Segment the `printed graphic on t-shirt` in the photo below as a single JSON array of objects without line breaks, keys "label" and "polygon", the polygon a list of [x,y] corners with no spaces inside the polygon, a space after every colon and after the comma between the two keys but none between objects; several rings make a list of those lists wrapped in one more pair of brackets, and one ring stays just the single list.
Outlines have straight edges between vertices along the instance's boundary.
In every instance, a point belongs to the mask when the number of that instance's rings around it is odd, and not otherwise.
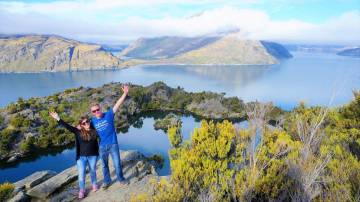
[{"label": "printed graphic on t-shirt", "polygon": [[106,130],[106,129],[109,125],[108,121],[106,120],[102,120],[98,122],[95,124],[96,131],[97,130],[99,132]]}]

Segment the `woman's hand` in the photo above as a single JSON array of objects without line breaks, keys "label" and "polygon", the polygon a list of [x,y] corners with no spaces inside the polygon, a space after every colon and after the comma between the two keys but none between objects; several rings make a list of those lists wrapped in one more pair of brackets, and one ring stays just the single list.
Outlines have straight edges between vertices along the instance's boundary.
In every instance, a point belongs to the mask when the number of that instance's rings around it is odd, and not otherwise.
[{"label": "woman's hand", "polygon": [[58,121],[60,120],[60,118],[58,114],[59,113],[53,112],[49,112],[49,115],[53,118]]}]

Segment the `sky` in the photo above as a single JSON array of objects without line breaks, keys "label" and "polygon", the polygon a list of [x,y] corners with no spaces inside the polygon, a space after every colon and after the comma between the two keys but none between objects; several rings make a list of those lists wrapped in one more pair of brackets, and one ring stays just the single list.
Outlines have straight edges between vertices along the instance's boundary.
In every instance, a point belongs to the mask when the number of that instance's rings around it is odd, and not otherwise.
[{"label": "sky", "polygon": [[121,44],[128,43],[142,37],[175,36],[184,36],[189,37],[207,35],[213,35],[233,30],[239,30],[239,36],[249,39],[260,40],[268,40],[285,43],[346,45],[360,46],[360,0],[244,0],[240,1],[232,0],[228,1],[212,0],[127,0],[77,0],[73,1],[63,0],[59,1],[51,0],[13,0],[9,1],[0,0],[0,34],[54,34],[82,41],[106,44]]}]

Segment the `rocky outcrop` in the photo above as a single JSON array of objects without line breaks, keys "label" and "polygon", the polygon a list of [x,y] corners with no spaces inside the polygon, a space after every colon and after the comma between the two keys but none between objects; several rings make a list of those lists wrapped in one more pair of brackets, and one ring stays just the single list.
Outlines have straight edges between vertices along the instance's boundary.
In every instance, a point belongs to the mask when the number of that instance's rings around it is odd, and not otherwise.
[{"label": "rocky outcrop", "polygon": [[[128,186],[121,186],[117,183],[111,158],[110,157],[109,165],[111,176],[113,180],[113,184],[105,191],[101,190],[95,193],[89,192],[90,188],[90,180],[88,174],[86,179],[87,193],[87,197],[84,201],[101,201],[113,199],[117,201],[128,201],[132,195],[141,192],[145,192],[150,190],[151,183],[149,183],[149,179],[157,179],[158,175],[156,171],[154,163],[149,161],[144,155],[137,151],[132,150],[130,151],[120,151],[124,175],[130,182]],[[10,201],[34,201],[38,200],[43,201],[73,201],[77,199],[78,188],[77,175],[77,168],[75,166],[65,170],[58,174],[31,188],[26,186],[22,191],[17,193]],[[101,170],[101,162],[98,160],[97,167],[98,182],[101,186],[103,178]],[[28,181],[39,175],[38,173],[44,173],[49,171],[45,171],[36,173],[14,184],[23,184],[24,181]]]},{"label": "rocky outcrop", "polygon": [[11,36],[4,38],[0,38],[0,72],[28,72],[51,71],[63,71],[86,70],[93,69],[116,68],[120,66],[121,61],[110,53],[103,50],[100,45],[82,43],[77,41],[51,35],[50,36],[42,35],[26,35],[24,36]]},{"label": "rocky outcrop", "polygon": [[76,166],[74,166],[63,171],[55,176],[36,186],[27,191],[27,195],[28,195],[34,198],[44,199],[51,195],[54,192],[58,190],[64,186],[65,185],[73,181],[77,178],[78,175]]},{"label": "rocky outcrop", "polygon": [[29,176],[15,183],[14,184],[15,187],[14,192],[16,193],[25,189],[28,190],[41,183],[56,175],[56,172],[48,170],[44,171],[40,171],[36,172]]},{"label": "rocky outcrop", "polygon": [[156,119],[154,124],[154,128],[157,130],[161,129],[165,131],[166,132],[168,128],[172,127],[173,126],[181,126],[182,122],[180,117],[173,113],[171,113],[167,115],[162,119]]},{"label": "rocky outcrop", "polygon": [[27,195],[26,194],[24,191],[21,191],[19,192],[6,202],[25,202],[30,201],[30,197]]}]

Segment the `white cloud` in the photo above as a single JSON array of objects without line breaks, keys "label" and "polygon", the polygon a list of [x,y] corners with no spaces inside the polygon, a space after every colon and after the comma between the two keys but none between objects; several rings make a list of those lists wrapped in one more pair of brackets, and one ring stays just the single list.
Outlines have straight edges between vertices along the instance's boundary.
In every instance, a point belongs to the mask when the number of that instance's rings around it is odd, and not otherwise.
[{"label": "white cloud", "polygon": [[[105,1],[93,1],[89,3],[84,1],[77,1],[73,2],[65,1],[45,3],[0,2],[0,33],[23,33],[56,34],[71,38],[88,41],[103,42],[107,43],[133,40],[139,37],[149,37],[167,35],[193,36],[213,33],[228,29],[239,28],[244,37],[254,39],[273,40],[287,42],[316,43],[343,43],[347,44],[360,43],[360,15],[359,11],[348,12],[336,18],[330,19],[326,23],[317,24],[301,21],[296,19],[278,20],[271,19],[269,15],[262,10],[240,9],[228,6],[205,11],[199,14],[188,17],[165,17],[158,19],[147,19],[133,15],[123,19],[108,17],[104,19],[98,17],[105,13],[109,16],[117,16],[116,8],[131,6],[143,6],[169,3],[168,1],[160,0],[114,1],[107,0]],[[184,1],[176,0],[170,3],[178,3]]]}]

